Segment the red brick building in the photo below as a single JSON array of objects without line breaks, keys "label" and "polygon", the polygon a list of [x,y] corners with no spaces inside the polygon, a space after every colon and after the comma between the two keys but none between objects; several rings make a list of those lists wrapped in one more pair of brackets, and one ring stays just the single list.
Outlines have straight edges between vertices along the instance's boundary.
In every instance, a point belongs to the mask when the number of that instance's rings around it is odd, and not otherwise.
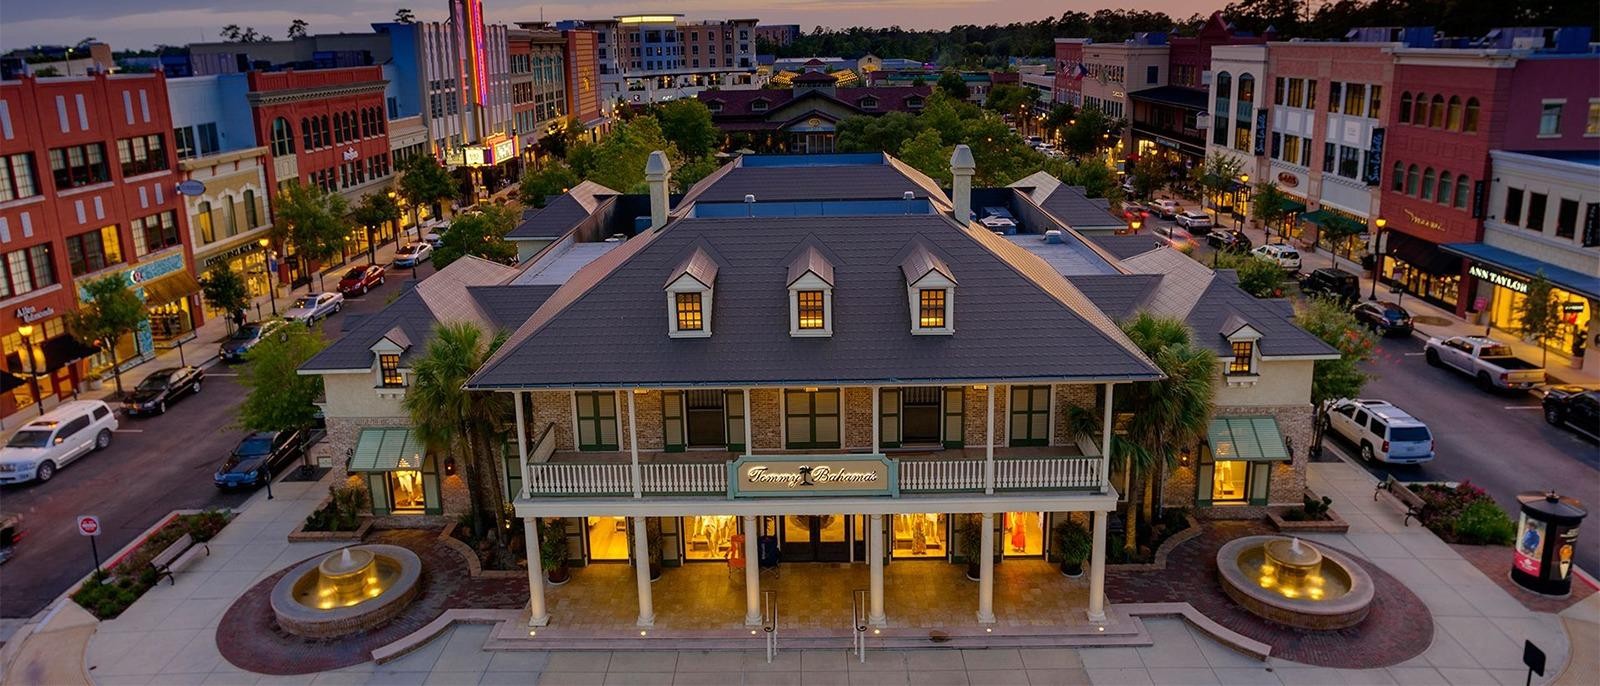
[{"label": "red brick building", "polygon": [[[45,406],[68,396],[93,372],[110,366],[110,354],[89,348],[66,333],[64,315],[77,307],[84,282],[118,275],[146,302],[150,317],[145,327],[115,343],[118,363],[134,364],[192,333],[201,318],[185,209],[175,189],[179,179],[165,79],[161,74],[98,76],[22,80],[0,82],[0,241],[0,338],[0,417],[9,416],[46,398]],[[38,395],[32,390],[31,371],[37,371]]]},{"label": "red brick building", "polygon": [[1055,79],[1053,91],[1053,101],[1057,103],[1068,103],[1078,107],[1082,105],[1082,79],[1088,75],[1083,65],[1084,46],[1091,41],[1086,38],[1058,38],[1054,40],[1055,52]]}]

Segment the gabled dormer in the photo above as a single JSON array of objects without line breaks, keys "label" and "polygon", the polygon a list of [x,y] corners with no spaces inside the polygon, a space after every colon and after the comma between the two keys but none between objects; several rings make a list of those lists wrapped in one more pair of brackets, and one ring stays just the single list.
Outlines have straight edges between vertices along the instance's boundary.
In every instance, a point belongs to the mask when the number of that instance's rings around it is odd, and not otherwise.
[{"label": "gabled dormer", "polygon": [[907,96],[904,101],[905,106],[908,110],[915,111],[919,111],[924,107],[925,101],[922,96]]},{"label": "gabled dormer", "polygon": [[790,332],[792,337],[831,337],[833,327],[833,305],[834,271],[832,263],[814,246],[808,246],[796,256],[789,266],[787,285],[788,291]]},{"label": "gabled dormer", "polygon": [[1253,385],[1258,377],[1260,360],[1259,341],[1262,336],[1261,332],[1250,324],[1239,314],[1232,314],[1224,320],[1219,333],[1228,343],[1229,353],[1225,358],[1223,368],[1224,378],[1230,386]]},{"label": "gabled dormer", "polygon": [[766,112],[770,106],[770,101],[764,98],[757,98],[752,100],[749,106],[752,112]]},{"label": "gabled dormer", "polygon": [[702,338],[711,336],[711,318],[715,279],[718,269],[717,264],[704,250],[696,248],[694,252],[668,276],[663,288],[666,293],[668,328],[669,336],[676,338]]},{"label": "gabled dormer", "polygon": [[879,105],[879,100],[874,96],[869,95],[861,97],[857,101],[857,105],[861,110],[868,111],[874,111],[878,109]]},{"label": "gabled dormer", "polygon": [[723,109],[723,103],[721,100],[713,99],[709,99],[704,102],[708,110],[713,114],[721,113]]},{"label": "gabled dormer", "polygon": [[918,242],[908,253],[900,265],[906,284],[912,335],[953,335],[954,290],[957,284],[952,272],[946,263]]},{"label": "gabled dormer", "polygon": [[380,397],[403,397],[404,389],[408,386],[410,370],[402,366],[402,357],[412,346],[410,339],[399,326],[395,326],[369,348],[374,356],[375,387]]}]

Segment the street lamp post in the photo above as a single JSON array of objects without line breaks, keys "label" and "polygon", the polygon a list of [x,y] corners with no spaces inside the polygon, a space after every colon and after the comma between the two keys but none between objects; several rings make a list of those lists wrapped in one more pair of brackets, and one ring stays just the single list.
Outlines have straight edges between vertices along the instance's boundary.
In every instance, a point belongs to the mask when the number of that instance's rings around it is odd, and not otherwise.
[{"label": "street lamp post", "polygon": [[31,340],[31,336],[35,327],[31,324],[24,324],[17,329],[24,347],[24,353],[27,357],[30,386],[40,415],[44,414],[43,400],[38,382],[38,375]]},{"label": "street lamp post", "polygon": [[271,271],[271,265],[267,253],[267,247],[270,243],[269,239],[263,238],[258,240],[258,245],[261,246],[261,251],[264,273],[268,287],[268,294],[273,316],[277,318],[278,314],[276,306],[276,294]]},{"label": "street lamp post", "polygon": [[[1239,178],[1242,185],[1247,203],[1250,193],[1249,182],[1250,178],[1248,174],[1241,174]],[[1244,225],[1244,213],[1237,208],[1235,209],[1236,229],[1242,229]],[[1235,203],[1239,205],[1244,203]]]},{"label": "street lamp post", "polygon": [[[1381,272],[1383,253],[1375,250],[1373,254],[1372,285],[1368,300],[1376,302],[1376,290]],[[1384,233],[1387,220],[1382,217],[1377,217],[1374,222],[1377,231],[1374,237],[1374,248],[1384,247]]]}]

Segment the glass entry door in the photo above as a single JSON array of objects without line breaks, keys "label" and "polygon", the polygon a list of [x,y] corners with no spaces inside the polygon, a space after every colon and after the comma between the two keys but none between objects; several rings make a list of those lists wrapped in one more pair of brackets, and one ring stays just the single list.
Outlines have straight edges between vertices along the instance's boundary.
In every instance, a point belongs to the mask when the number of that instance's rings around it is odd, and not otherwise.
[{"label": "glass entry door", "polygon": [[846,516],[840,514],[818,515],[786,515],[782,520],[780,547],[784,562],[847,562],[850,557],[850,527]]}]

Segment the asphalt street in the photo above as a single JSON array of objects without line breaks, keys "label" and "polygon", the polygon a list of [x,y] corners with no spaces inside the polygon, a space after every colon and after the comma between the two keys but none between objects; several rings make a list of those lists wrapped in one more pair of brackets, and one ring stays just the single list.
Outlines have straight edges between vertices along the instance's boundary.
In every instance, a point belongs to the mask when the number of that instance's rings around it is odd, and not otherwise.
[{"label": "asphalt street", "polygon": [[[121,426],[108,449],[82,457],[64,468],[47,484],[33,483],[0,488],[0,510],[23,515],[25,536],[13,559],[0,568],[0,618],[23,618],[35,614],[93,569],[90,543],[75,530],[76,515],[99,515],[104,530],[97,543],[103,561],[173,510],[236,507],[248,498],[249,492],[220,493],[212,483],[212,474],[246,431],[235,426],[235,413],[246,394],[236,378],[242,366],[209,363],[201,394],[176,400],[166,415],[138,419],[120,418]],[[366,295],[349,299],[342,312],[327,319],[323,325],[325,336],[337,339],[348,316],[377,311],[410,284],[412,269],[390,271],[385,284]],[[197,349],[214,356],[215,342],[190,345],[190,363],[196,363]],[[417,273],[424,278],[434,270],[427,263]]]},{"label": "asphalt street", "polygon": [[[1435,438],[1436,459],[1426,464],[1411,466],[1365,464],[1366,468],[1380,478],[1391,473],[1400,481],[1469,481],[1485,489],[1514,517],[1519,508],[1514,496],[1520,492],[1553,490],[1585,500],[1592,511],[1600,507],[1600,447],[1570,430],[1549,425],[1543,420],[1539,397],[1531,393],[1493,394],[1479,390],[1466,376],[1426,365],[1420,341],[1409,338],[1385,338],[1368,369],[1377,376],[1367,384],[1362,396],[1388,400],[1427,423]],[[1589,573],[1600,572],[1600,520],[1588,522],[1581,528],[1576,561]],[[1346,456],[1357,453],[1349,444],[1340,444]]]}]

